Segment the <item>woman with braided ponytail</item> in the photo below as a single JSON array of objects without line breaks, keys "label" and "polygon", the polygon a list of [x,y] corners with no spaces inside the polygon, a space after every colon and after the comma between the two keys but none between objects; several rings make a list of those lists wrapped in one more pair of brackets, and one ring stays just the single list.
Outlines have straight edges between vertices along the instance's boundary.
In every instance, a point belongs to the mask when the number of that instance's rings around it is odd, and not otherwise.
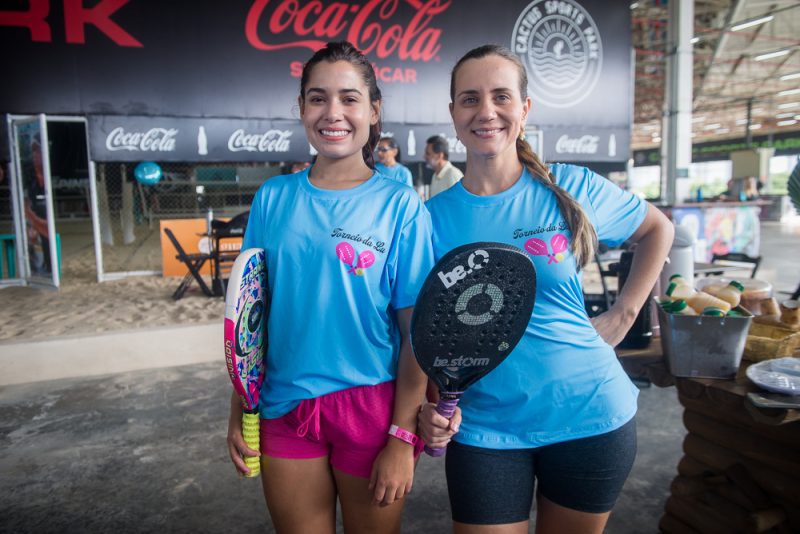
[{"label": "woman with braided ponytail", "polygon": [[[629,329],[653,287],[672,242],[672,225],[657,209],[582,166],[544,164],[524,139],[524,127],[531,106],[525,69],[517,57],[504,47],[487,45],[472,50],[459,60],[452,71],[450,109],[456,131],[467,150],[466,172],[461,182],[427,202],[432,219],[434,251],[437,257],[462,244],[478,241],[506,242],[528,251],[537,271],[536,306],[523,339],[501,365],[464,393],[458,413],[449,421],[435,413],[433,403],[425,404],[418,417],[421,436],[430,447],[447,447],[446,468],[454,528],[457,533],[528,532],[534,489],[536,497],[536,532],[601,533],[634,461],[636,446],[635,418],[637,390],[620,366],[613,349]],[[614,245],[629,240],[637,243],[631,272],[613,307],[591,321],[585,312],[580,270],[591,258],[598,240]]]}]

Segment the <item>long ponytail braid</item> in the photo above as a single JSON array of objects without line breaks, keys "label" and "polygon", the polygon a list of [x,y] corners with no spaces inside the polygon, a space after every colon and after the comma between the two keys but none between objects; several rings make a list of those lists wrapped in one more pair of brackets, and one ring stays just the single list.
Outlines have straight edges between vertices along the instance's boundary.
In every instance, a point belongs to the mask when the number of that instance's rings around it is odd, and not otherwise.
[{"label": "long ponytail braid", "polygon": [[516,142],[517,155],[519,160],[528,170],[535,179],[554,193],[561,213],[565,219],[572,235],[571,251],[579,269],[583,268],[591,259],[597,246],[597,236],[595,230],[588,217],[578,202],[565,190],[557,185],[554,175],[550,172],[549,168],[536,154],[532,149],[529,143],[520,136]]},{"label": "long ponytail braid", "polygon": [[[561,213],[565,219],[572,236],[571,251],[580,270],[591,260],[597,245],[597,235],[588,217],[578,202],[565,190],[556,184],[556,180],[549,168],[534,152],[528,142],[520,136],[516,142],[516,147],[518,159],[529,171],[534,178],[554,193]],[[452,71],[450,89],[451,102],[454,101],[456,73],[464,62],[471,59],[478,59],[491,55],[496,55],[509,61],[515,65],[518,71],[520,96],[523,100],[527,98],[527,89],[528,83],[527,74],[524,66],[516,55],[507,48],[499,45],[489,44],[472,49],[468,52],[457,62]]]}]

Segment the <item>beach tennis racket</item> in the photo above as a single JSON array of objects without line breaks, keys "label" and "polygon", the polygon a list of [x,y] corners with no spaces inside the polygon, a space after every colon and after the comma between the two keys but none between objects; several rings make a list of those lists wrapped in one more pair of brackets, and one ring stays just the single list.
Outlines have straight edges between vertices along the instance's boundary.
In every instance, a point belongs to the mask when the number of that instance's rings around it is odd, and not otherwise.
[{"label": "beach tennis racket", "polygon": [[[502,363],[523,336],[533,311],[536,289],[536,275],[532,261],[521,249],[501,243],[480,242],[461,246],[449,252],[439,260],[427,277],[417,298],[411,322],[411,340],[416,358],[421,368],[439,389],[440,397],[436,411],[450,420],[462,393],[471,385]],[[425,448],[430,456],[442,456],[446,449]]]},{"label": "beach tennis racket", "polygon": [[[251,449],[260,450],[259,413],[258,409],[260,389],[264,377],[265,359],[267,344],[267,319],[269,312],[267,273],[264,250],[255,248],[242,251],[236,259],[231,270],[226,294],[224,328],[224,344],[226,363],[232,384],[241,402],[243,410],[242,431],[245,442]],[[259,457],[244,457],[245,463],[250,470],[249,477],[259,476],[260,471]]]}]

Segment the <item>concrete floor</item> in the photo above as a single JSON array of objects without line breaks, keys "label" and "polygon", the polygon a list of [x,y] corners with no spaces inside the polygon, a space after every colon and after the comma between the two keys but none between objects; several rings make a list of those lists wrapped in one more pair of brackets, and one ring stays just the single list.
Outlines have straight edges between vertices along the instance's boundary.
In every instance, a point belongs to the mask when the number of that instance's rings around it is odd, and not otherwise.
[{"label": "concrete floor", "polygon": [[[59,380],[0,388],[0,532],[26,533],[189,532],[227,533],[235,528],[244,532],[272,532],[258,480],[238,478],[226,454],[225,437],[230,386],[224,367],[216,362],[171,368],[124,373],[97,378]],[[655,532],[679,457],[684,432],[674,388],[642,388],[638,421],[639,455],[606,531],[613,534]],[[450,531],[449,508],[442,460],[423,456],[417,469],[414,490],[407,501],[403,531],[409,533],[445,533]]]}]

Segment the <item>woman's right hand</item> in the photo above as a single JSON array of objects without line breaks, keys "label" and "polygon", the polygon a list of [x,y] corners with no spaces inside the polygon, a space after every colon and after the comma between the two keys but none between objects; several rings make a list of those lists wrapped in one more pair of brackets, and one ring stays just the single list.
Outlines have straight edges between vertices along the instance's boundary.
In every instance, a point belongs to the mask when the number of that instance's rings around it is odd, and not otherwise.
[{"label": "woman's right hand", "polygon": [[451,440],[453,435],[457,434],[461,421],[461,412],[460,408],[456,407],[453,417],[449,420],[436,412],[436,404],[430,402],[423,404],[418,416],[418,433],[422,439],[429,448],[437,449],[446,447]]},{"label": "woman's right hand", "polygon": [[227,443],[231,460],[240,474],[245,475],[250,473],[250,469],[245,464],[243,456],[256,457],[260,456],[260,452],[249,448],[245,442],[242,432],[242,409],[238,398],[234,391],[231,400],[231,406],[228,424]]}]

